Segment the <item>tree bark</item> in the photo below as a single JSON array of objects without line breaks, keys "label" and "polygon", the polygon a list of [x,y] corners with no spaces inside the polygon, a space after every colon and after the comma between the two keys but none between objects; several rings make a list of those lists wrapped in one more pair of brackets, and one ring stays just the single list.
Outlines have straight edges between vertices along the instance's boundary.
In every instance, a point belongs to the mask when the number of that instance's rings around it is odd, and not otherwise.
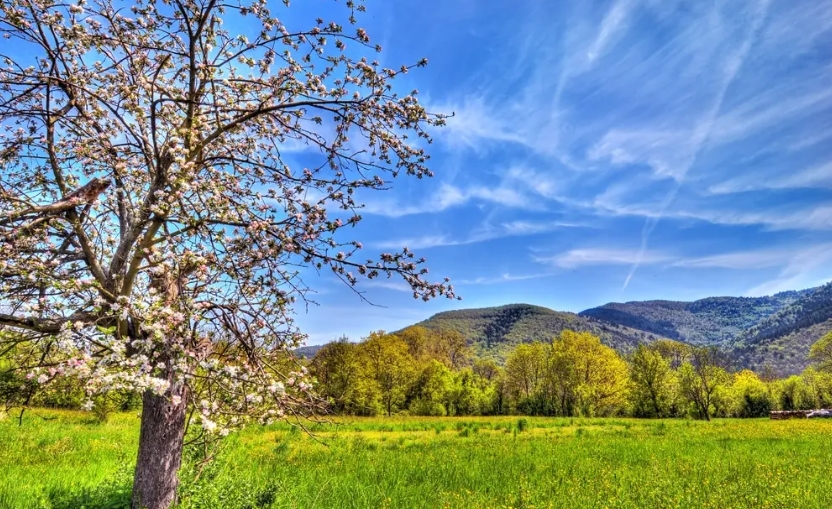
[{"label": "tree bark", "polygon": [[173,395],[179,395],[183,401],[174,406],[168,397],[155,395],[149,391],[144,393],[138,453],[132,496],[132,509],[168,509],[174,504],[179,480],[177,474],[181,464],[186,417],[185,391],[183,386],[170,388]]}]

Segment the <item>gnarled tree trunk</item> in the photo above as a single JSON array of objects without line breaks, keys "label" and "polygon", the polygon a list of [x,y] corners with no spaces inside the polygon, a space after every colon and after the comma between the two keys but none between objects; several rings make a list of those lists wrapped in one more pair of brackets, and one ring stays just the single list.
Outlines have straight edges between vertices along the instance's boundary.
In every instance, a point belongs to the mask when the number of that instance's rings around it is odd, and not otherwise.
[{"label": "gnarled tree trunk", "polygon": [[144,392],[138,455],[133,486],[132,501],[132,509],[167,509],[174,504],[179,480],[177,474],[181,464],[186,418],[185,390],[183,386],[171,387],[171,393],[180,397],[182,401],[174,405],[170,398],[154,394],[150,391]]}]

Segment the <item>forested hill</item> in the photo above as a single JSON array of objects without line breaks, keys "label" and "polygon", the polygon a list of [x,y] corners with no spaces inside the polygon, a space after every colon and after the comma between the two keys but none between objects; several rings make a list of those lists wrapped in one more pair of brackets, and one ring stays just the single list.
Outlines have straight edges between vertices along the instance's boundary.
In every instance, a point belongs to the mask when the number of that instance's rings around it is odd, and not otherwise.
[{"label": "forested hill", "polygon": [[768,366],[778,374],[796,373],[806,366],[806,356],[811,345],[821,337],[832,330],[832,283],[811,290],[800,298],[760,321],[753,326],[737,335],[733,343],[733,357],[743,365],[758,370]]},{"label": "forested hill", "polygon": [[666,301],[650,301],[619,303],[611,303],[581,312],[580,315],[650,332],[673,339],[696,345],[706,345],[731,346],[739,335],[817,290],[818,289],[784,292],[771,296],[754,298],[744,297],[712,297],[690,302]]},{"label": "forested hill", "polygon": [[468,339],[479,355],[501,359],[515,344],[533,341],[547,341],[565,329],[594,332],[602,341],[624,354],[639,343],[668,338],[697,346],[716,345],[729,352],[739,368],[749,367],[759,371],[767,367],[781,375],[801,372],[808,364],[808,351],[810,346],[832,328],[832,283],[823,286],[805,290],[784,292],[765,297],[712,297],[690,302],[668,301],[646,301],[609,304],[574,314],[526,304],[514,304],[492,308],[468,309],[439,313],[418,324],[430,328],[447,328],[459,331]]},{"label": "forested hill", "polygon": [[525,304],[513,304],[498,307],[458,310],[439,313],[416,325],[434,329],[450,329],[457,330],[467,338],[480,356],[500,358],[515,345],[525,342],[550,340],[563,330],[586,331],[592,332],[600,337],[604,343],[621,352],[628,352],[639,343],[653,341],[660,338],[656,334],[567,312],[558,312],[547,308]]},{"label": "forested hill", "polygon": [[748,346],[785,336],[817,324],[821,324],[832,318],[832,282],[820,287],[804,291],[800,298],[791,302],[737,335],[735,340],[736,346]]},{"label": "forested hill", "polygon": [[763,373],[770,369],[774,374],[781,376],[800,373],[808,364],[807,358],[810,347],[820,338],[832,331],[832,318],[822,322],[792,330],[782,335],[763,339],[756,343],[750,344],[739,344],[728,351],[730,355],[738,366],[749,368],[759,373]]},{"label": "forested hill", "polygon": [[[603,342],[621,353],[628,353],[638,344],[667,338],[698,346],[718,346],[730,354],[737,368],[751,368],[760,373],[769,368],[780,376],[801,372],[808,364],[808,352],[811,345],[832,329],[832,282],[823,286],[805,290],[784,292],[765,297],[712,297],[690,302],[668,301],[663,300],[607,304],[578,313],[560,312],[543,307],[526,304],[513,304],[496,307],[458,310],[439,313],[417,324],[432,329],[450,329],[458,331],[468,340],[478,357],[503,360],[511,349],[519,343],[550,340],[564,330],[587,331],[599,336]],[[311,346],[296,351],[301,356],[312,357],[320,346]]]}]

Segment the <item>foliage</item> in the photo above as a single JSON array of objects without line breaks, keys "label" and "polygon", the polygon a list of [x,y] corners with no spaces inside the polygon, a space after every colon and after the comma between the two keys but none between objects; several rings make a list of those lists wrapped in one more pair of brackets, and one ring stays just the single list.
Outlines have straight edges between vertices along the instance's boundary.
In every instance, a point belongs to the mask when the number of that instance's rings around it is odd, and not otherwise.
[{"label": "foliage", "polygon": [[760,321],[752,327],[737,336],[736,342],[744,344],[754,344],[764,340],[786,335],[796,330],[808,327],[825,321],[832,318],[832,282],[820,287],[805,291],[800,298]]},{"label": "foliage", "polygon": [[375,415],[378,409],[378,399],[376,395],[374,382],[367,376],[366,365],[363,361],[360,350],[357,345],[342,340],[328,344],[318,350],[311,363],[310,368],[318,380],[317,391],[320,396],[326,399],[330,406],[331,411],[359,415]]},{"label": "foliage", "polygon": [[34,388],[32,382],[26,380],[23,374],[18,370],[16,365],[8,358],[0,357],[0,409],[4,412],[10,407],[23,405],[27,397]]},{"label": "foliage", "polygon": [[626,362],[610,348],[601,344],[600,339],[588,333],[578,333],[570,331],[565,331],[552,342],[552,353],[549,361],[546,379],[550,393],[553,397],[553,407],[558,415],[604,416],[617,414],[622,409],[627,396],[628,368]]},{"label": "foliage", "polygon": [[809,357],[815,364],[819,370],[832,373],[832,330],[811,346]]},{"label": "foliage", "polygon": [[356,415],[374,415],[382,412],[388,415],[406,410],[415,415],[454,415],[460,413],[471,415],[494,413],[495,388],[492,382],[499,373],[499,368],[494,364],[487,380],[467,366],[469,360],[467,347],[459,334],[453,331],[430,331],[417,326],[395,334],[387,334],[382,331],[372,333],[363,341],[357,344],[341,341],[328,344],[319,350],[310,362],[310,370],[318,382],[319,393],[328,399],[332,412]]},{"label": "foliage", "polygon": [[450,311],[439,313],[416,325],[433,330],[453,330],[461,334],[469,343],[479,358],[487,357],[503,362],[513,347],[523,343],[546,341],[566,330],[589,332],[600,337],[605,343],[623,352],[631,350],[636,344],[659,339],[655,335],[606,322],[599,321],[572,313],[558,312],[542,307],[523,304],[514,304],[500,307]]},{"label": "foliage", "polygon": [[712,297],[692,302],[656,301],[612,303],[575,314],[558,312],[536,306],[516,304],[492,308],[468,309],[439,313],[418,325],[430,329],[452,329],[461,333],[473,348],[477,357],[504,362],[513,347],[521,343],[546,341],[566,330],[590,332],[623,355],[631,354],[638,345],[674,339],[693,346],[717,346],[725,350],[736,366],[758,371],[769,370],[779,376],[799,373],[809,365],[808,353],[811,345],[826,334],[832,332],[832,317],[827,304],[831,285],[806,290],[783,292],[773,296],[756,298]]},{"label": "foliage", "polygon": [[455,386],[454,373],[442,363],[436,360],[430,360],[422,370],[409,392],[411,400],[409,408],[412,415],[435,416],[441,416],[448,415],[448,409],[451,405]]},{"label": "foliage", "polygon": [[783,410],[806,410],[814,408],[815,403],[812,392],[801,377],[797,375],[793,375],[777,382],[776,388],[779,398],[779,407]]},{"label": "foliage", "polygon": [[395,335],[388,335],[381,332],[377,332],[370,335],[360,346],[365,361],[369,376],[376,384],[380,401],[384,410],[388,416],[392,414],[394,410],[399,410],[405,403],[408,389],[415,375],[408,351],[408,345]]},{"label": "foliage", "polygon": [[[143,433],[137,479],[149,488],[133,503],[167,508],[173,500],[186,415],[207,434],[223,434],[253,418],[267,423],[284,415],[314,413],[318,403],[302,368],[272,364],[274,353],[303,341],[292,320],[293,303],[306,299],[305,270],[328,270],[352,288],[361,279],[400,275],[418,298],[455,297],[449,281],[430,283],[424,261],[406,249],[369,259],[360,255],[361,243],[345,236],[344,229],[360,222],[358,194],[386,189],[397,174],[428,178],[428,129],[444,124],[444,116],[431,114],[419,103],[417,90],[399,96],[394,87],[397,78],[427,61],[387,68],[371,57],[382,50],[357,23],[365,5],[351,0],[327,22],[320,18],[301,28],[286,3],[144,0],[65,3],[42,0],[0,1],[0,33],[4,38],[0,86],[0,290],[3,296],[0,326],[20,332],[19,337],[0,337],[0,352],[19,340],[39,352],[24,368],[41,386],[66,375],[83,379],[88,408],[95,405],[94,395],[120,390],[143,394],[147,426],[170,427],[171,432]],[[400,397],[377,368],[377,377],[388,413]],[[304,166],[292,167],[285,158],[287,145],[304,152]],[[172,456],[150,466],[163,453]]]},{"label": "foliage", "polygon": [[540,397],[547,365],[547,358],[548,354],[546,346],[542,343],[519,344],[507,358],[505,369],[505,385],[507,392],[513,403],[514,408],[521,413],[543,413],[542,403]]},{"label": "foliage", "polygon": [[813,409],[822,408],[832,408],[832,373],[818,371],[811,367],[805,370],[800,376],[801,382],[805,389],[803,392],[806,400]]},{"label": "foliage", "polygon": [[710,345],[725,346],[730,344],[735,336],[812,292],[814,290],[806,290],[799,292],[784,292],[772,296],[755,298],[741,297],[712,297],[692,302],[656,301],[613,303],[581,312],[581,316],[591,316],[598,319],[654,333],[661,336],[695,345]]},{"label": "foliage", "polygon": [[770,389],[756,374],[749,370],[744,370],[735,374],[728,392],[729,396],[728,413],[736,417],[767,417],[774,406]]},{"label": "foliage", "polygon": [[721,391],[731,378],[723,367],[724,361],[718,349],[714,347],[691,348],[690,360],[682,365],[678,371],[680,393],[691,403],[699,417],[709,421],[715,410],[714,405],[717,401]]},{"label": "foliage", "polygon": [[757,374],[750,370],[732,372],[727,354],[714,347],[693,347],[669,339],[638,346],[626,359],[587,332],[565,331],[550,343],[522,343],[509,350],[505,365],[500,367],[493,359],[476,359],[471,367],[454,368],[443,349],[430,346],[441,339],[441,332],[421,327],[413,327],[395,334],[373,333],[364,341],[356,344],[344,340],[323,346],[310,363],[311,372],[318,378],[318,391],[329,399],[331,411],[337,414],[364,415],[407,413],[411,415],[434,416],[513,414],[566,416],[596,416],[625,415],[656,418],[675,417],[764,417],[772,410],[832,407],[832,374],[808,368],[799,376],[779,380],[770,373]]},{"label": "foliage", "polygon": [[761,340],[753,344],[734,347],[728,353],[738,365],[760,372],[769,371],[778,376],[797,374],[807,367],[811,361],[809,357],[811,346],[824,336],[832,331],[832,317],[826,321],[795,330],[785,335]]},{"label": "foliage", "polygon": [[649,347],[639,345],[630,358],[630,400],[632,407],[632,414],[637,417],[667,417],[671,415],[678,389],[676,385],[676,378],[671,368],[670,360],[661,353],[655,346]]}]

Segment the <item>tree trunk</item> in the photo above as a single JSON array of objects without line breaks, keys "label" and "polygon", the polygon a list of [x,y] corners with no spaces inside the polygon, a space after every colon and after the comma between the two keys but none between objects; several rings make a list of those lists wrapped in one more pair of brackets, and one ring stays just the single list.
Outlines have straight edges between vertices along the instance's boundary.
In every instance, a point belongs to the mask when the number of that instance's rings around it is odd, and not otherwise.
[{"label": "tree trunk", "polygon": [[655,416],[656,418],[660,418],[662,417],[662,413],[658,401],[658,394],[657,394],[653,391],[651,391],[651,397],[654,408]]},{"label": "tree trunk", "polygon": [[704,420],[709,421],[710,421],[709,408],[709,403],[705,402],[700,402],[699,404],[700,412]]},{"label": "tree trunk", "polygon": [[180,396],[182,400],[178,405],[173,405],[168,397],[156,395],[148,391],[144,393],[138,454],[132,494],[132,509],[168,509],[174,504],[179,480],[177,474],[181,464],[186,417],[185,391],[183,385],[171,389],[172,394]]}]

